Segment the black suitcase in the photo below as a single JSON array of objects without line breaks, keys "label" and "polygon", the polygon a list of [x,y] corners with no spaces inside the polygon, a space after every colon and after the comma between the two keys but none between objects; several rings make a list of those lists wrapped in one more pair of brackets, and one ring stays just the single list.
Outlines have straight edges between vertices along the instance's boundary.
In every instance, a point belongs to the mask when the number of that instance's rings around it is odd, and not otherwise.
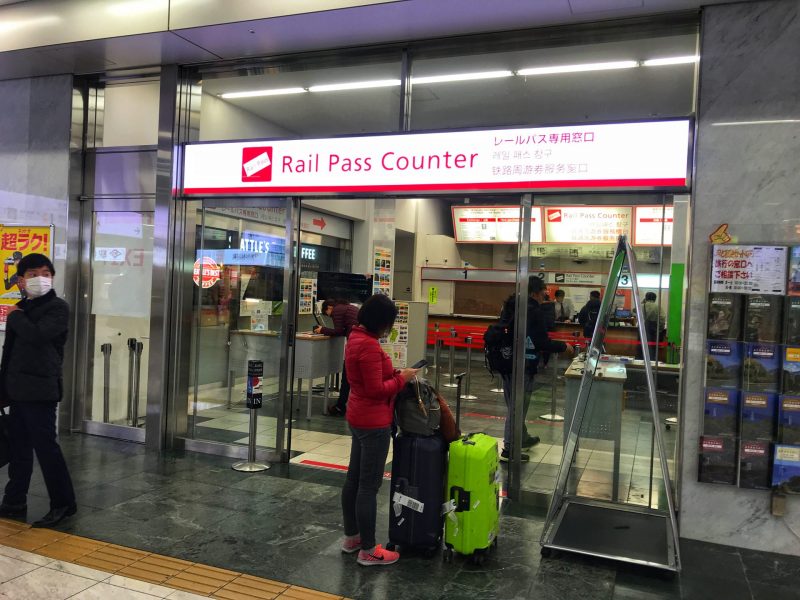
[{"label": "black suitcase", "polygon": [[440,549],[443,526],[442,507],[444,501],[444,489],[446,481],[446,455],[447,445],[439,435],[426,437],[400,434],[395,438],[392,465],[390,496],[389,540],[388,549],[409,548],[419,549],[431,555]]}]

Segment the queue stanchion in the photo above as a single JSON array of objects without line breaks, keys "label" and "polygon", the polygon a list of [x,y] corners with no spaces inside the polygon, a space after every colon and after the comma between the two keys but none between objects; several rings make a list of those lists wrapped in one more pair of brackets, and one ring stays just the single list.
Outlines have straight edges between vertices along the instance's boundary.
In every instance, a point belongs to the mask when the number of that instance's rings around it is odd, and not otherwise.
[{"label": "queue stanchion", "polygon": [[248,449],[248,460],[244,462],[239,462],[232,465],[233,470],[245,472],[258,472],[270,469],[269,465],[256,462],[257,420],[257,409],[261,408],[263,400],[262,388],[263,376],[263,361],[257,360],[249,360],[247,372],[247,395],[246,402],[247,406],[250,410],[250,415]]},{"label": "queue stanchion", "polygon": [[438,391],[440,382],[441,368],[440,356],[441,348],[443,343],[441,339],[437,337],[435,341],[434,354],[434,388]]},{"label": "queue stanchion", "polygon": [[450,333],[451,333],[449,355],[449,382],[443,384],[443,387],[454,388],[458,387],[458,384],[454,381],[455,377],[454,358],[455,360],[455,342],[457,334],[455,328],[451,328]]},{"label": "queue stanchion", "polygon": [[557,415],[556,398],[556,393],[558,374],[558,361],[557,354],[551,354],[550,359],[553,365],[551,392],[551,409],[549,413],[540,416],[541,419],[549,421],[558,422],[564,421],[564,417],[558,414]]},{"label": "queue stanchion", "polygon": [[[435,349],[437,343],[439,339],[440,326],[438,322],[434,323],[434,343]],[[432,367],[434,369],[439,369],[439,358],[438,354],[434,351],[434,361]]]},{"label": "queue stanchion", "polygon": [[472,349],[471,345],[473,340],[471,336],[467,336],[464,341],[467,345],[466,358],[466,379],[464,393],[461,397],[461,399],[468,400],[478,400],[477,396],[470,394],[471,374],[471,357]]},{"label": "queue stanchion", "polygon": [[110,416],[110,356],[112,351],[112,347],[111,343],[101,344],[100,349],[103,355],[103,372],[104,376],[103,389],[103,422],[108,424]]},{"label": "queue stanchion", "polygon": [[467,373],[461,373],[456,375],[455,376],[457,389],[456,392],[456,429],[459,430],[460,428],[461,404],[461,400],[462,398],[461,393],[461,388],[462,380]]}]

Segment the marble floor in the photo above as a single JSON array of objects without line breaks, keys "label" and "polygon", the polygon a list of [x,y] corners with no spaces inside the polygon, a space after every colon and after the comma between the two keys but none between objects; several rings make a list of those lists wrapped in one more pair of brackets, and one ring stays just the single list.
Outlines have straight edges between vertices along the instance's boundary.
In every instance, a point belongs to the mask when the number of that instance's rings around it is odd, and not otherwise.
[{"label": "marble floor", "polygon": [[[622,414],[622,422],[617,500],[621,502],[658,508],[665,505],[664,487],[657,455],[653,453],[652,417],[644,404],[643,382],[632,378],[626,389],[626,407]],[[547,421],[540,416],[551,412],[554,397],[557,414],[564,414],[564,381],[562,377],[553,378],[553,369],[548,367],[536,377],[537,384],[526,421],[530,434],[541,437],[541,443],[527,452],[531,461],[522,465],[522,488],[539,495],[552,493],[562,455],[563,421]],[[312,419],[306,419],[308,381],[304,382],[303,392],[295,399],[291,437],[291,462],[332,470],[345,470],[349,461],[350,438],[345,419],[323,416],[323,380],[319,379],[312,401]],[[244,406],[244,386],[241,380],[231,393],[232,405],[227,407],[227,389],[210,387],[199,392],[197,415],[193,435],[199,439],[241,444],[248,444],[249,413]],[[462,431],[482,431],[496,438],[501,450],[506,411],[502,393],[491,392],[499,385],[498,379],[492,380],[480,361],[472,359],[470,392],[478,398],[461,402]],[[575,490],[582,496],[610,500],[613,495],[613,441],[588,439],[582,442],[570,479]],[[274,447],[277,426],[273,408],[268,401],[258,415],[256,440],[259,446]],[[661,424],[667,448],[668,468],[673,473],[676,428],[667,429]],[[673,397],[677,392],[668,388],[675,381],[666,381],[659,402],[668,409],[675,405]],[[450,380],[443,375],[439,388],[451,406],[455,408],[455,390],[442,385]],[[466,368],[464,357],[457,353],[454,371],[461,372]],[[387,459],[387,475],[391,470],[391,450]],[[566,361],[559,362],[559,372],[563,372]],[[674,411],[667,411],[664,416],[675,416]]]},{"label": "marble floor", "polygon": [[[174,453],[164,456],[153,455],[137,444],[77,434],[63,437],[62,444],[76,487],[80,512],[59,527],[59,531],[150,552],[358,599],[441,600],[476,598],[563,600],[580,599],[618,600],[695,599],[800,600],[795,578],[800,569],[800,558],[768,554],[682,539],[681,544],[684,571],[672,579],[652,570],[567,554],[547,559],[540,556],[538,541],[544,524],[542,512],[508,501],[503,501],[498,549],[480,569],[461,558],[452,563],[407,554],[393,567],[382,569],[359,569],[352,556],[340,554],[341,518],[338,497],[344,474],[292,464],[275,465],[267,473],[247,474],[230,470],[231,460],[222,457]],[[36,519],[48,510],[47,494],[37,466],[29,497],[29,520]],[[379,495],[378,536],[383,542],[388,528],[389,501],[385,486]],[[0,482],[5,481],[6,468],[0,469]]]}]

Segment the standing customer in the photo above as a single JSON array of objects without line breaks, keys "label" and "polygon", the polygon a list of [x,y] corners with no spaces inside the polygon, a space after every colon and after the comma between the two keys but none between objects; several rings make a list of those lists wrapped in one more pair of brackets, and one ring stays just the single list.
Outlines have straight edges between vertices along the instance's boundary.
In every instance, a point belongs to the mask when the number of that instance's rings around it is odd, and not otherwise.
[{"label": "standing customer", "polygon": [[75,494],[67,466],[56,437],[56,411],[63,392],[62,368],[64,348],[68,332],[69,305],[52,290],[52,282],[55,272],[52,262],[43,254],[28,254],[17,263],[18,285],[25,297],[8,314],[0,373],[0,388],[2,399],[10,405],[9,432],[11,447],[11,460],[8,471],[9,479],[0,509],[0,517],[24,518],[27,513],[27,496],[33,469],[33,454],[35,450],[50,498],[50,511],[41,519],[33,523],[33,527],[52,527],[76,512]]},{"label": "standing customer", "polygon": [[352,435],[349,468],[341,496],[345,537],[341,550],[346,553],[358,552],[357,563],[367,566],[393,564],[399,559],[399,553],[386,550],[375,542],[377,494],[382,482],[390,442],[395,396],[416,373],[417,369],[394,370],[390,357],[380,348],[379,339],[391,330],[398,311],[393,301],[385,295],[377,294],[367,299],[358,313],[358,325],[353,328],[345,352],[345,362],[350,380],[351,392],[346,416]]},{"label": "standing customer", "polygon": [[601,306],[601,296],[599,291],[594,290],[590,292],[590,298],[580,311],[578,317],[578,321],[583,327],[583,336],[591,341],[595,327],[597,323]]},{"label": "standing customer", "polygon": [[[339,300],[325,300],[322,305],[322,312],[333,319],[333,328],[318,326],[313,327],[313,332],[333,337],[343,337],[348,338],[353,327],[357,324],[358,307],[340,298]],[[340,389],[337,403],[327,407],[327,415],[332,416],[345,415],[350,388],[345,365],[343,365]]]}]

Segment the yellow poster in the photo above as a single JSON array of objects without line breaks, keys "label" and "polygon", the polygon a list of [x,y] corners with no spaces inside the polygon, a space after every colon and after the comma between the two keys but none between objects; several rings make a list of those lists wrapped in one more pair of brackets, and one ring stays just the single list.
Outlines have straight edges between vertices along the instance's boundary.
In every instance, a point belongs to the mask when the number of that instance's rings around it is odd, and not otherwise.
[{"label": "yellow poster", "polygon": [[44,254],[52,259],[52,253],[53,247],[51,226],[20,226],[0,225],[0,260],[3,266],[3,285],[0,289],[0,330],[4,330],[9,307],[17,303],[22,298],[17,282],[16,266],[20,259],[29,254],[36,253]]}]

